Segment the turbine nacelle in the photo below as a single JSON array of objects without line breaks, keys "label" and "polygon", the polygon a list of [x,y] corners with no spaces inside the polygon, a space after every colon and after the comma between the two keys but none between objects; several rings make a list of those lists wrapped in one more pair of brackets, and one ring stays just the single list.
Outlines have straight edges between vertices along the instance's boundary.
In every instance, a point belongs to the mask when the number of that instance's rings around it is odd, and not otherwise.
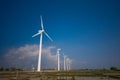
[{"label": "turbine nacelle", "polygon": [[59,51],[62,49],[58,48],[57,50],[57,54],[60,55]]},{"label": "turbine nacelle", "polygon": [[56,50],[60,51],[62,49],[59,48]]},{"label": "turbine nacelle", "polygon": [[39,30],[38,33],[40,34],[45,31],[43,30]]}]

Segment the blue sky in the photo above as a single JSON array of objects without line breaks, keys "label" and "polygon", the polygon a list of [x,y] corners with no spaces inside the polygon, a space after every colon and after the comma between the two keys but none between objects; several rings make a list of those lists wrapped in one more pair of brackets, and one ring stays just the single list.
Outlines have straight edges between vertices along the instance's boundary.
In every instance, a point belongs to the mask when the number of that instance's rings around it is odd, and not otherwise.
[{"label": "blue sky", "polygon": [[[0,51],[1,61],[7,53],[9,53],[9,50],[14,47],[15,48],[20,48],[21,46],[25,46],[26,44],[31,45],[35,44],[39,46],[39,37],[33,38],[31,36],[36,33],[40,28],[41,30],[40,23],[40,15],[44,16],[43,17],[43,21],[45,29],[50,36],[51,36],[54,41],[50,42],[44,35],[43,40],[43,45],[44,47],[55,46],[56,48],[53,53],[54,54],[55,54],[55,50],[60,47],[62,49],[61,52],[67,55],[72,59],[74,60],[73,67],[74,68],[108,68],[112,66],[116,66],[120,68],[120,60],[119,62],[120,51],[120,1],[118,0],[1,0],[0,3]],[[1,63],[2,67],[3,63]]]}]

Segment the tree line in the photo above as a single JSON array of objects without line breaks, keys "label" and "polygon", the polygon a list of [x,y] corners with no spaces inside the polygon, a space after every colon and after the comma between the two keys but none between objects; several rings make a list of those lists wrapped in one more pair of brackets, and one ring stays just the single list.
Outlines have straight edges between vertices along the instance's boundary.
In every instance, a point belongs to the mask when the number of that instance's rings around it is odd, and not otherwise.
[{"label": "tree line", "polygon": [[[13,67],[9,68],[0,67],[0,71],[17,71],[15,70],[19,71],[23,71],[23,69]],[[109,70],[116,71],[120,71],[120,69],[116,68],[118,67],[113,66],[108,69]],[[105,70],[107,70],[106,68]]]},{"label": "tree line", "polygon": [[17,70],[22,71],[22,69],[18,68],[13,68],[15,67],[8,68],[0,67],[0,71],[16,71]]}]

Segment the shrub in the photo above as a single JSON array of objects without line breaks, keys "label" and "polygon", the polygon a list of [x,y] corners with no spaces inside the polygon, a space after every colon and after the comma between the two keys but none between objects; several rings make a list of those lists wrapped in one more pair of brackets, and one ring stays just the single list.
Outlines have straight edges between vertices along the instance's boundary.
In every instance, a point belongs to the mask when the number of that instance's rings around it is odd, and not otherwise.
[{"label": "shrub", "polygon": [[118,68],[113,66],[113,67],[110,68],[110,70],[116,71],[120,70]]}]

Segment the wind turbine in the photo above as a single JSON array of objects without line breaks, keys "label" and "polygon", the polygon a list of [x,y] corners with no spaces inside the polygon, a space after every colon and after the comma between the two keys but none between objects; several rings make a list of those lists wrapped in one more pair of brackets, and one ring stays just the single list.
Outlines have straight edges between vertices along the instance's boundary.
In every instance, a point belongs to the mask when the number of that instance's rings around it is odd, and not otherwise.
[{"label": "wind turbine", "polygon": [[39,50],[38,63],[37,71],[41,71],[41,59],[42,47],[42,36],[43,32],[51,41],[53,41],[51,37],[45,32],[42,19],[42,16],[40,16],[41,22],[41,26],[42,30],[38,30],[38,33],[37,33],[31,37],[34,37],[38,35],[40,35],[40,41]]},{"label": "wind turbine", "polygon": [[32,64],[32,69],[34,72],[35,69],[33,65]]},{"label": "wind turbine", "polygon": [[67,56],[63,54],[64,62],[64,70],[66,70],[66,58]]},{"label": "wind turbine", "polygon": [[59,49],[61,48],[57,49],[57,53],[58,65],[58,71],[60,71],[60,53],[58,52],[62,49]]},{"label": "wind turbine", "polygon": [[67,58],[67,70],[70,70],[71,69],[71,65],[72,61],[70,58]]},{"label": "wind turbine", "polygon": [[66,62],[67,66],[67,70],[70,70],[71,66],[71,62],[70,58],[67,57]]},{"label": "wind turbine", "polygon": [[68,58],[66,58],[66,69],[67,71],[69,66],[68,65]]}]

